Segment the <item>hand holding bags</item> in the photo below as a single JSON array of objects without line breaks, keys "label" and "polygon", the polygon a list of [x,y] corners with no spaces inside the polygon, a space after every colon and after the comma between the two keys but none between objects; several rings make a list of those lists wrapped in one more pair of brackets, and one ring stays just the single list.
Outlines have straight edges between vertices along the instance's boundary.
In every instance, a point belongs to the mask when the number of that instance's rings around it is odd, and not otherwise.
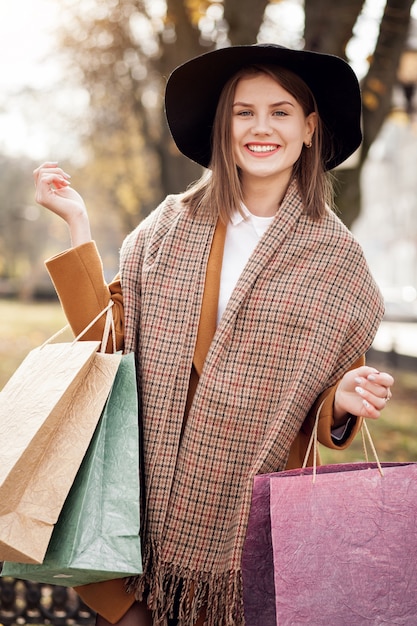
[{"label": "hand holding bags", "polygon": [[315,481],[312,468],[293,470],[255,477],[251,512],[242,562],[245,615],[246,626],[295,626],[334,626],[390,624],[415,626],[417,611],[417,565],[417,463],[382,463],[382,477],[377,463],[358,463],[318,467]]},{"label": "hand holding bags", "polygon": [[53,528],[91,439],[120,363],[121,355],[96,353],[101,342],[84,342],[76,340],[72,343],[46,344],[30,352],[0,394],[0,559],[32,563],[42,563]]},{"label": "hand holding bags", "polygon": [[98,426],[54,530],[45,558],[41,565],[28,565],[16,563],[5,563],[2,575],[68,586],[82,585],[142,573],[139,533],[139,449],[138,414],[134,355],[130,353],[122,358],[113,386]]}]

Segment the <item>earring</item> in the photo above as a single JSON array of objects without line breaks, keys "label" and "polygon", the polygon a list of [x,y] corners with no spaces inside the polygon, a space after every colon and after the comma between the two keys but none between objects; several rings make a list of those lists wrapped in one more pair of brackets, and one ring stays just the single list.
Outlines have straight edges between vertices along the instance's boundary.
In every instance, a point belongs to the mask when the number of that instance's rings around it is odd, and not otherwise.
[{"label": "earring", "polygon": [[309,140],[311,141],[307,144],[304,144],[306,148],[311,148],[312,146],[312,140]]}]

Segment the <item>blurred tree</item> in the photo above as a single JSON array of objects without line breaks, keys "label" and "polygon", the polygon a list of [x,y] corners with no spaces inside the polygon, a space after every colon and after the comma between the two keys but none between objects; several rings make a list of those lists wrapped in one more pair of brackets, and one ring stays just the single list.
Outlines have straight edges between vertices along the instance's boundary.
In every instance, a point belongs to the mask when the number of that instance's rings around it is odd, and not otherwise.
[{"label": "blurred tree", "polygon": [[[411,16],[411,10],[414,0],[387,0],[380,25],[380,29],[374,52],[369,62],[369,70],[362,83],[363,101],[363,143],[357,159],[351,166],[338,169],[335,173],[338,181],[336,202],[342,218],[349,227],[359,214],[361,206],[360,191],[360,180],[361,170],[373,142],[376,138],[392,106],[392,93],[397,80],[397,70],[408,34]],[[346,58],[346,47],[352,36],[355,24],[364,4],[363,0],[340,0],[334,3],[330,0],[305,0],[305,48],[313,50],[322,51]]]},{"label": "blurred tree", "polygon": [[[85,86],[90,96],[89,146],[92,153],[82,181],[88,181],[88,188],[95,187],[95,204],[101,198],[104,206],[117,206],[122,222],[122,228],[125,233],[166,194],[181,191],[200,174],[200,168],[180,155],[170,137],[163,113],[163,89],[167,78],[173,68],[188,59],[220,45],[255,43],[264,19],[265,10],[271,3],[266,0],[92,0],[87,3],[67,0],[62,45],[70,61],[70,75]],[[336,175],[341,184],[337,201],[343,219],[350,226],[360,209],[359,180],[361,167],[391,105],[391,95],[399,59],[406,37],[413,0],[387,0],[378,40],[364,83],[364,144],[356,166],[338,170]],[[310,49],[324,51],[346,57],[346,45],[351,38],[354,26],[365,0],[305,0],[305,46]]]},{"label": "blurred tree", "polygon": [[32,172],[35,166],[31,160],[26,158],[14,158],[0,155],[0,295],[18,296],[22,298],[31,298],[33,294],[40,286],[40,277],[44,272],[42,250],[45,241],[46,221],[39,207],[34,205],[33,196]]}]

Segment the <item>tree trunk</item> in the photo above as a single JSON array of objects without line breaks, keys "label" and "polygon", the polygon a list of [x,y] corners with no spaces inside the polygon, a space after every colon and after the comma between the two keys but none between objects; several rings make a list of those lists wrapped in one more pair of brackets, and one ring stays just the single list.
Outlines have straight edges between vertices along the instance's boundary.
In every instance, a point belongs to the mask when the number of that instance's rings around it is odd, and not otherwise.
[{"label": "tree trunk", "polygon": [[[387,0],[386,5],[374,54],[371,60],[368,73],[363,82],[363,142],[357,162],[354,166],[337,169],[334,173],[337,180],[336,191],[336,206],[344,223],[350,227],[361,211],[360,179],[362,167],[371,145],[377,136],[390,109],[392,101],[392,93],[395,83],[399,59],[407,37],[413,0]],[[352,34],[355,22],[361,10],[362,0],[342,0],[336,3],[331,0],[305,0],[305,9],[306,19],[305,36],[306,48],[334,54],[345,58],[345,47]]]},{"label": "tree trunk", "polygon": [[[354,26],[364,4],[364,0],[341,0],[337,3],[330,0],[305,0],[305,49],[333,54],[346,59],[346,45],[352,36]],[[335,201],[338,214],[346,225],[350,225],[358,212],[361,204],[360,193],[360,168],[339,169],[334,173],[335,179]]]},{"label": "tree trunk", "polygon": [[346,46],[352,35],[354,26],[364,4],[364,0],[339,0],[335,3],[334,0],[305,0],[305,29],[304,36],[306,49],[320,52],[324,52],[346,58]]},{"label": "tree trunk", "polygon": [[397,72],[400,58],[406,42],[410,24],[411,8],[415,0],[388,0],[385,9],[375,50],[368,73],[363,83],[363,120],[364,138],[361,155],[361,165],[365,161],[370,147],[377,136],[391,108],[393,88],[397,80]]},{"label": "tree trunk", "polygon": [[224,4],[224,17],[229,27],[229,38],[231,45],[244,45],[256,43],[259,30],[262,23],[265,10],[270,1],[267,0],[227,0]]},{"label": "tree trunk", "polygon": [[[202,48],[200,40],[200,34],[198,28],[191,22],[183,0],[168,0],[167,7],[168,27],[173,34],[172,38],[166,38],[166,31],[160,37],[161,54],[155,65],[156,72],[162,77],[161,92],[161,100],[163,97],[166,81],[174,68],[191,58],[210,50],[210,47]],[[192,162],[181,154],[175,146],[166,123],[164,110],[161,106],[160,113],[160,137],[156,146],[160,164],[160,199],[164,197],[169,193],[177,193],[182,191],[193,181],[201,175],[201,166]]]}]

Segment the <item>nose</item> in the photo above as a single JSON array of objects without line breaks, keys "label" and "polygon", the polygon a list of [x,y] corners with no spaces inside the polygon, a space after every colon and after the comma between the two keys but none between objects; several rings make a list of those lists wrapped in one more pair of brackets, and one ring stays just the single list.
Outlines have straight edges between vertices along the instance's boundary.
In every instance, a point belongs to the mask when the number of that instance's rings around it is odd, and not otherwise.
[{"label": "nose", "polygon": [[269,115],[257,114],[253,119],[253,123],[252,130],[253,134],[258,135],[270,135],[272,132],[272,128]]}]

